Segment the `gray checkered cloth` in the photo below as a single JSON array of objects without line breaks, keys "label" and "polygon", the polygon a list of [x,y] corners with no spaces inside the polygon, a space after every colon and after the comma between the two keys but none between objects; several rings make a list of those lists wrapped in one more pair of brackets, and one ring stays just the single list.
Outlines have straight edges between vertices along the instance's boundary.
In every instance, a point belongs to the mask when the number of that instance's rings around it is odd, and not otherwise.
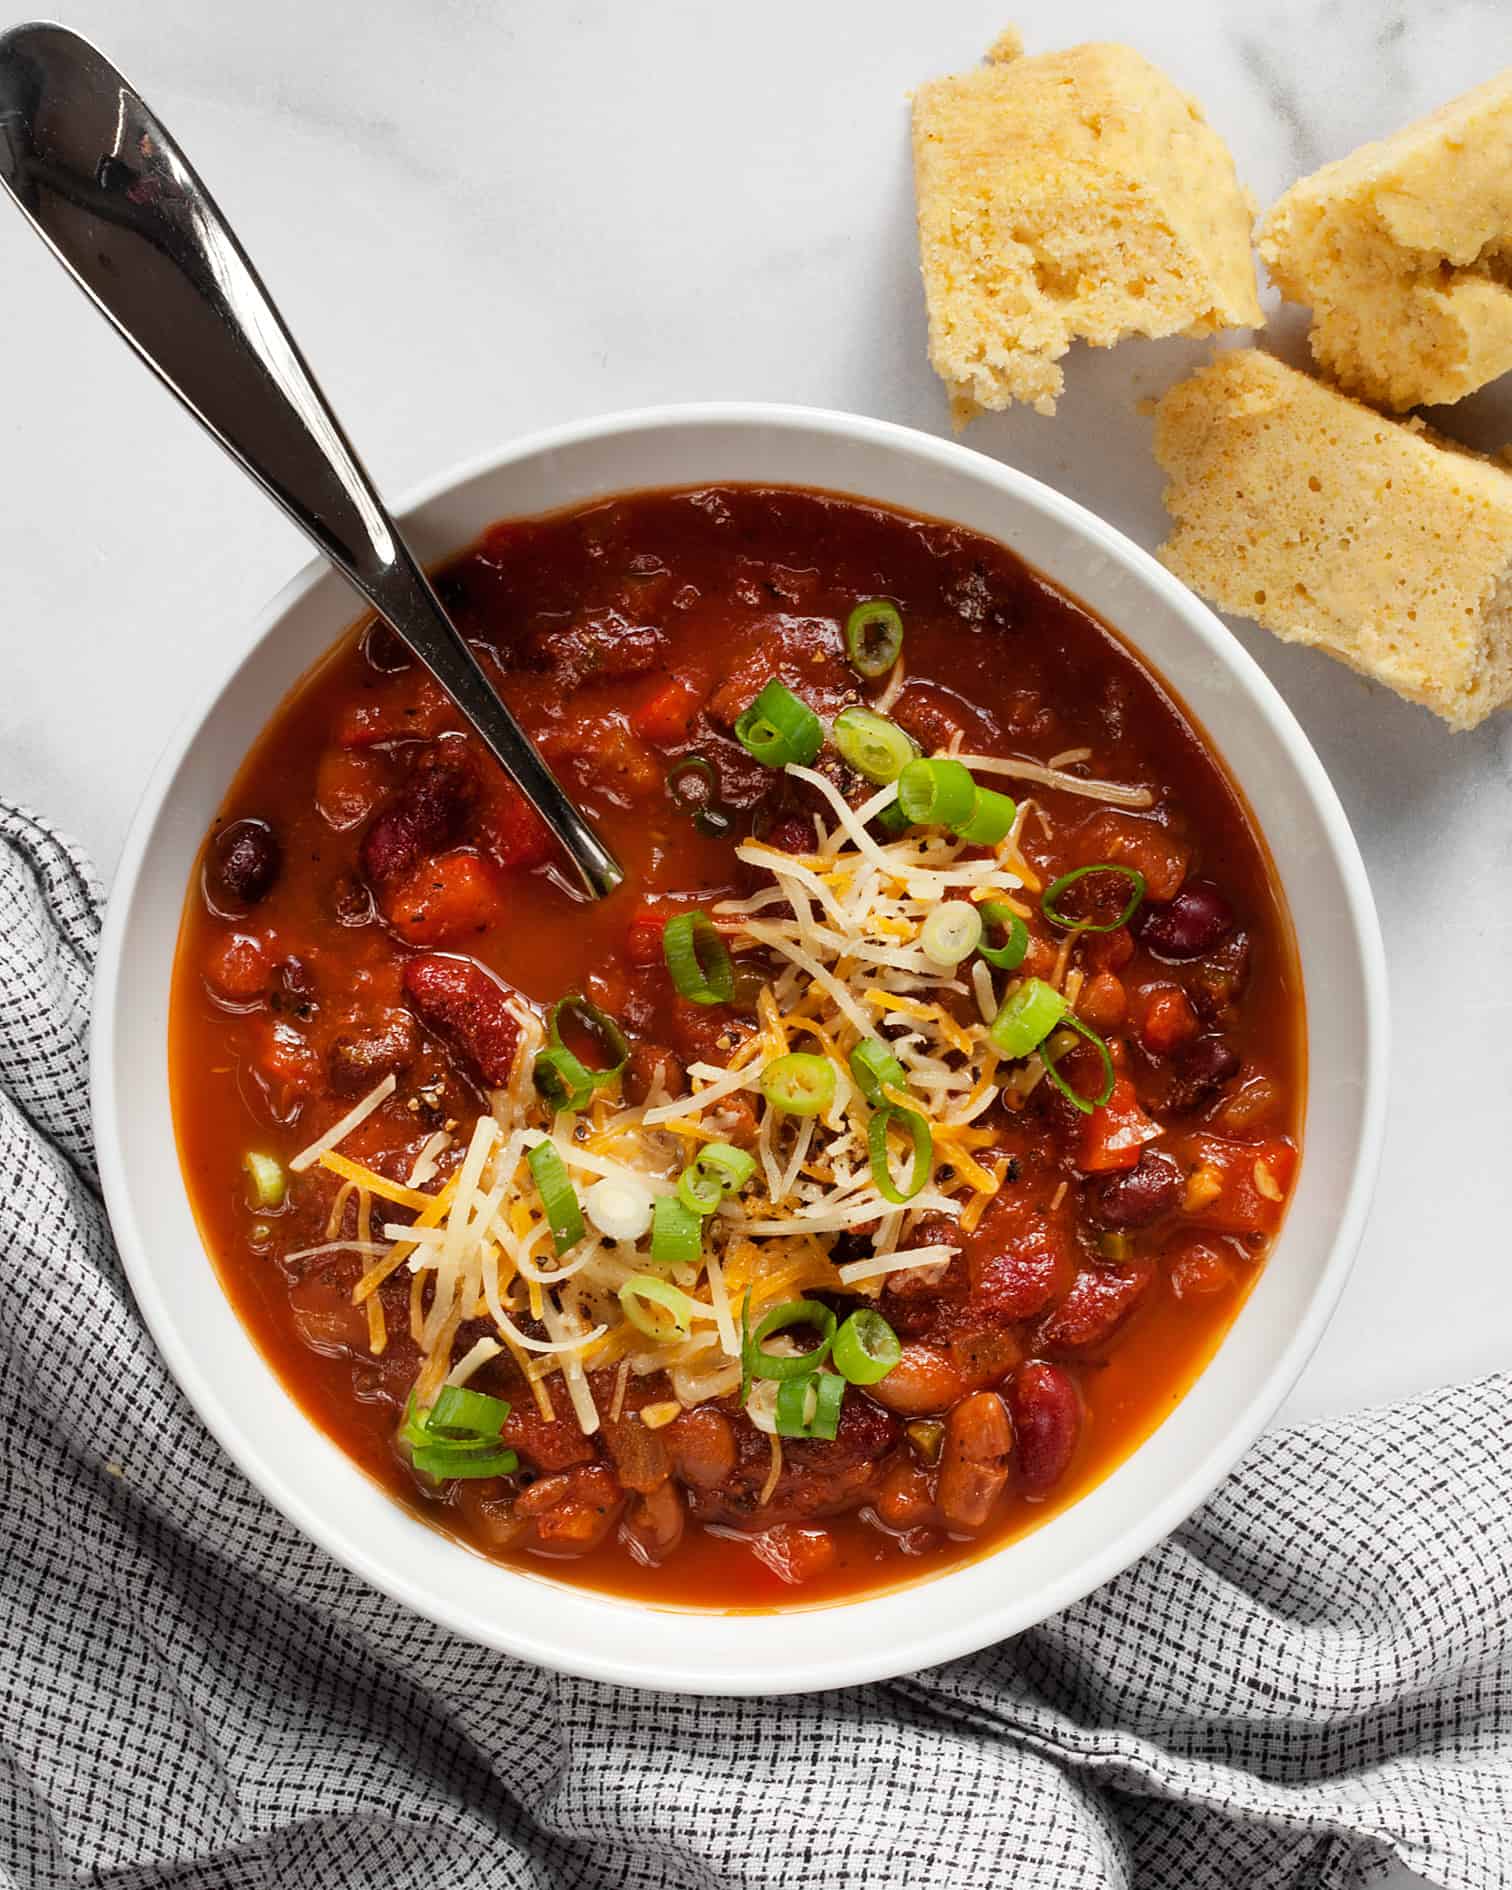
[{"label": "gray checkered cloth", "polygon": [[1143,1886],[1253,1890],[1367,1884],[1401,1861],[1446,1886],[1512,1885],[1512,1379],[1498,1378],[1400,1408],[1268,1436],[1205,1510],[1143,1562],[1064,1615],[975,1657],[888,1685],[767,1702],[653,1696],[560,1678],[471,1646],[409,1615],[333,1564],[268,1507],[200,1428],[138,1320],[100,1207],[85,1096],[86,1011],[101,900],[86,862],[38,821],[0,803],[0,1170],[5,1178],[0,1313],[8,1371],[0,1425],[5,1552],[0,1570],[0,1881],[9,1886],[291,1890],[767,1886],[984,1890]]}]

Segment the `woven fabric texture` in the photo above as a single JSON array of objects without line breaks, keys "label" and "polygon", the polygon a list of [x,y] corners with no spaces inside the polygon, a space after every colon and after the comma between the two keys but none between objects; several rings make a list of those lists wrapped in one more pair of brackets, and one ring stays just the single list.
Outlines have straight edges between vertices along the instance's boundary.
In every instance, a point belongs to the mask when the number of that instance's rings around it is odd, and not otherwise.
[{"label": "woven fabric texture", "polygon": [[143,1330],[110,1238],[94,1171],[86,1089],[86,1019],[101,900],[86,861],[35,818],[0,803],[0,1321],[8,1394],[0,1411],[4,1544],[0,1573],[0,1884],[38,1890],[89,1884],[125,1890],[723,1890],[727,1886],[1252,1890],[1369,1884],[1400,1860],[1440,1883],[1488,1890],[1512,1884],[1512,1379],[1500,1377],[1394,1409],[1268,1436],[1203,1511],[1145,1560],[1068,1613],[973,1658],[884,1686],[766,1702],[653,1696],[558,1677],[471,1646],[402,1611],[333,1564],[266,1505],[198,1424]]}]

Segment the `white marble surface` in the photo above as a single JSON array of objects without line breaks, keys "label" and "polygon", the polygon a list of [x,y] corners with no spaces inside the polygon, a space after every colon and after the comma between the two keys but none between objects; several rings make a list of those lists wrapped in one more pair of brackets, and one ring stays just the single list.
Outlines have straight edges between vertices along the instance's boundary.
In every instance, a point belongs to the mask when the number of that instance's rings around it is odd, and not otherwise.
[{"label": "white marble surface", "polygon": [[[1008,0],[767,0],[754,11],[693,0],[264,0],[74,0],[69,20],[99,39],[169,120],[237,223],[382,484],[391,494],[518,431],[607,408],[732,395],[820,403],[948,432],[944,398],[927,367],[912,225],[906,94],[919,79],[971,63],[1006,21]],[[149,763],[259,603],[304,560],[303,544],[127,356],[14,215],[0,211],[3,330],[0,781],[88,842],[107,877]],[[1394,1095],[1385,1168],[1361,1262],[1330,1331],[1286,1410],[1299,1417],[1397,1397],[1506,1364],[1512,1349],[1506,1237],[1511,1208],[1512,718],[1462,736],[1325,661],[1237,627],[1308,729],[1354,820],[1385,922],[1395,1007]],[[1200,97],[1263,204],[1302,170],[1391,128],[1512,61],[1512,18],[1500,1],[1159,0],[1134,14],[1114,0],[1069,0],[1020,17],[1032,51],[1090,36],[1128,37]],[[1153,546],[1162,532],[1158,477],[1137,403],[1202,357],[1202,345],[1169,341],[1072,356],[1059,418],[1022,413],[980,423],[968,443],[1036,472]],[[1444,417],[1449,430],[1498,447],[1512,437],[1511,390],[1491,392]]]}]

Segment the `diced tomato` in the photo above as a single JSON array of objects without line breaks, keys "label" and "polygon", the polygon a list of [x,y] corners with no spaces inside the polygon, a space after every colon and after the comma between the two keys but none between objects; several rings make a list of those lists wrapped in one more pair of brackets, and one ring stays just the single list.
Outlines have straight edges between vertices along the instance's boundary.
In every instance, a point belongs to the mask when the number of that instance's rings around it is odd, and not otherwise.
[{"label": "diced tomato", "polygon": [[631,726],[644,740],[663,747],[671,747],[686,740],[692,723],[703,701],[703,687],[691,679],[674,677],[651,695],[631,716]]},{"label": "diced tomato", "polygon": [[1278,1228],[1294,1172],[1297,1150],[1286,1138],[1274,1138],[1258,1144],[1233,1142],[1213,1136],[1196,1136],[1192,1143],[1193,1168],[1187,1180],[1188,1214],[1198,1223],[1233,1234],[1272,1233]]},{"label": "diced tomato", "polygon": [[1184,991],[1176,985],[1162,983],[1147,987],[1136,998],[1135,1008],[1139,1038],[1145,1049],[1155,1056],[1164,1056],[1192,1041],[1199,1032],[1199,1021]]},{"label": "diced tomato", "polygon": [[1129,1078],[1117,1075],[1109,1101],[1094,1110],[1085,1122],[1076,1165],[1086,1173],[1100,1173],[1131,1168],[1138,1162],[1143,1146],[1163,1133],[1161,1126],[1150,1118],[1140,1106]]},{"label": "diced tomato", "polygon": [[407,943],[429,948],[486,931],[501,919],[505,897],[494,867],[471,850],[455,850],[421,863],[385,903],[388,922]]},{"label": "diced tomato", "polygon": [[426,674],[406,676],[400,686],[365,695],[346,704],[337,722],[333,738],[341,747],[358,748],[393,742],[432,739],[445,728],[460,726],[462,718],[441,686]]},{"label": "diced tomato", "polygon": [[497,785],[475,823],[479,843],[500,866],[509,869],[524,869],[540,865],[553,856],[555,841],[549,828],[520,790],[507,780]]},{"label": "diced tomato", "polygon": [[357,825],[369,815],[383,795],[386,783],[384,758],[349,747],[335,746],[324,751],[317,766],[315,788],[316,807],[322,818],[335,830],[342,831]]},{"label": "diced tomato", "polygon": [[672,915],[670,910],[662,911],[643,905],[633,917],[627,935],[626,956],[629,963],[641,967],[659,965],[664,962],[663,935],[667,921]]}]

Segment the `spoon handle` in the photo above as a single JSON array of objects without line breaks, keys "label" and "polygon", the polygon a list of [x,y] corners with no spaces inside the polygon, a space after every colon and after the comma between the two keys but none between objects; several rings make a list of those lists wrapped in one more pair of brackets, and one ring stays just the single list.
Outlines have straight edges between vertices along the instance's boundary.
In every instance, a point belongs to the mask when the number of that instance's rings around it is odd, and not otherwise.
[{"label": "spoon handle", "polygon": [[170,134],[121,74],[88,42],[60,26],[33,23],[0,35],[0,181],[80,286],[183,404],[283,509],[425,663],[559,838],[592,896],[610,892],[623,878],[618,865],[550,771],[451,622],[380,497],[235,234]]}]

